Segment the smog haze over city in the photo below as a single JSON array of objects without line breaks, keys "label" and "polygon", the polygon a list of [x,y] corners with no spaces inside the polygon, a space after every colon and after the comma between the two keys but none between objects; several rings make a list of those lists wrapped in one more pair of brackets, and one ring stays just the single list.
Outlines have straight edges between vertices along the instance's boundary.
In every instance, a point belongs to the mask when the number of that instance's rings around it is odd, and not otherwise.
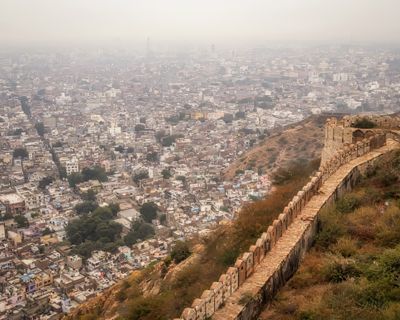
[{"label": "smog haze over city", "polygon": [[398,319],[400,311],[398,300],[400,241],[400,153],[391,152],[400,147],[400,0],[0,0],[0,320],[90,320],[94,319],[149,320],[229,320]]},{"label": "smog haze over city", "polygon": [[395,0],[283,0],[279,1],[265,0],[205,0],[201,1],[193,0],[131,0],[86,0],[82,1],[72,0],[2,0],[0,16],[0,40],[3,45],[60,45],[65,44],[130,45],[142,43],[146,37],[166,46],[188,44],[205,44],[212,43],[227,44],[239,47],[243,45],[261,45],[267,42],[346,43],[388,43],[399,44],[400,27],[397,14],[400,9],[400,3]]}]

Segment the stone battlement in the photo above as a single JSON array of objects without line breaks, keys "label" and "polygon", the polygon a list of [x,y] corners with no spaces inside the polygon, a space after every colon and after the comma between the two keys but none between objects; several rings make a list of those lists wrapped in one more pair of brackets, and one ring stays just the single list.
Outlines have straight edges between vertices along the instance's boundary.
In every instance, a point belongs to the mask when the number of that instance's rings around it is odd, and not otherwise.
[{"label": "stone battlement", "polygon": [[[216,317],[218,319],[251,319],[251,316],[244,316],[240,311],[237,315],[231,305],[226,305],[230,298],[238,292],[246,285],[246,281],[250,279],[260,265],[268,264],[268,259],[278,240],[282,237],[311,199],[320,192],[321,187],[338,169],[356,159],[363,156],[376,149],[380,148],[386,144],[387,133],[382,130],[372,130],[368,137],[364,137],[360,140],[353,143],[353,139],[343,140],[345,135],[335,129],[338,127],[355,129],[350,127],[353,120],[346,120],[328,119],[326,127],[326,140],[334,141],[336,136],[341,136],[341,142],[336,145],[341,147],[330,154],[321,165],[319,170],[289,203],[278,217],[266,230],[250,249],[237,259],[235,265],[227,269],[226,273],[220,276],[219,280],[213,283],[209,289],[204,291],[199,298],[195,299],[191,306],[184,310],[180,319],[187,320],[202,320]],[[294,263],[289,269],[294,272],[298,265]],[[276,292],[276,288],[270,289],[272,297]],[[391,122],[389,129],[396,126]],[[231,308],[231,312],[223,310]],[[388,126],[386,121],[381,120]],[[283,267],[279,263],[279,268]]]},{"label": "stone battlement", "polygon": [[[351,144],[355,144],[365,139],[367,139],[379,133],[386,133],[400,131],[400,117],[394,116],[366,115],[355,115],[353,116],[345,116],[341,119],[333,118],[327,119],[325,127],[324,148],[322,152],[321,163],[323,164],[335,155],[340,150]],[[359,128],[355,127],[358,121],[363,120],[364,118],[374,124],[374,128]]]}]

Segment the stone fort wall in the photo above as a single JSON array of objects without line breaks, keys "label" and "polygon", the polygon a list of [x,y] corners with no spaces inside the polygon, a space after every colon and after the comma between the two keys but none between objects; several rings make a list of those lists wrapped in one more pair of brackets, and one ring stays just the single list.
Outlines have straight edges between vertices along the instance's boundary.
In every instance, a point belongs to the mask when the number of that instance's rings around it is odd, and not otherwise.
[{"label": "stone fort wall", "polygon": [[[268,259],[268,254],[301,211],[313,196],[317,194],[325,181],[343,165],[376,149],[385,145],[388,132],[381,129],[372,130],[368,136],[359,141],[353,141],[353,131],[346,132],[346,128],[353,130],[352,125],[357,119],[353,117],[345,117],[341,120],[331,119],[327,121],[325,132],[325,140],[332,152],[327,152],[319,170],[289,203],[278,217],[266,230],[249,250],[239,257],[234,265],[228,269],[226,273],[221,275],[218,281],[214,282],[209,289],[204,291],[198,298],[194,300],[191,306],[184,309],[180,319],[187,320],[201,320],[210,319],[218,309],[222,308],[229,297],[237,291],[253,273],[255,269],[264,259]],[[269,293],[271,301],[277,289],[289,278],[288,273],[293,274],[297,268],[300,260],[298,252],[308,250],[316,231],[316,226],[313,226],[298,245],[292,249],[293,254],[288,257],[286,262],[277,269],[275,278],[266,279],[265,292]],[[400,118],[392,119],[378,116],[374,121],[385,129],[398,129],[400,122]],[[236,319],[252,319],[251,312],[254,308],[249,306],[244,308],[242,313],[237,315]],[[254,299],[252,303],[258,303]],[[301,245],[305,243],[309,245]]]},{"label": "stone fort wall", "polygon": [[[341,119],[333,118],[327,120],[325,127],[324,147],[321,158],[321,163],[324,163],[336,154],[336,153],[347,145],[353,144],[370,137],[379,132],[383,132],[387,133],[400,130],[400,117],[396,116],[363,115],[356,115],[352,116],[345,116]],[[363,129],[355,128],[354,125],[361,119],[367,119],[375,124],[375,128],[367,129]]]}]

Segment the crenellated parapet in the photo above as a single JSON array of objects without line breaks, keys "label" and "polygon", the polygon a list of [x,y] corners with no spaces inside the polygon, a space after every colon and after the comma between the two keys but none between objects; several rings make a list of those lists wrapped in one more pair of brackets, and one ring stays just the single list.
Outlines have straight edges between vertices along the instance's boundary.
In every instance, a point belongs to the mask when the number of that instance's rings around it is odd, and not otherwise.
[{"label": "crenellated parapet", "polygon": [[[386,142],[386,133],[382,130],[374,131],[372,135],[354,143],[342,143],[340,148],[320,166],[319,170],[302,189],[293,198],[283,210],[283,212],[273,222],[249,249],[238,258],[233,266],[228,269],[226,273],[221,275],[218,281],[214,282],[209,289],[203,292],[198,299],[195,299],[191,306],[185,309],[181,315],[181,319],[186,320],[202,320],[210,318],[219,308],[223,307],[228,298],[245,283],[247,279],[251,277],[260,263],[268,258],[268,254],[276,244],[280,237],[284,234],[312,197],[318,193],[323,183],[343,165],[376,149],[382,147]],[[335,132],[339,135],[340,131],[334,131],[336,127],[339,123],[337,119],[329,119],[327,126],[334,129],[333,131],[329,131],[329,137],[336,137]]]},{"label": "crenellated parapet", "polygon": [[376,128],[384,129],[388,129],[399,130],[400,128],[400,117],[391,115],[366,115],[361,114],[357,115],[352,115],[344,116],[338,123],[345,127],[354,127],[357,122],[364,119],[368,120],[374,124]]},{"label": "crenellated parapet", "polygon": [[[400,117],[396,116],[376,115],[353,115],[351,116],[345,116],[341,119],[333,118],[327,119],[325,127],[324,147],[322,154],[321,163],[324,164],[340,150],[351,144],[355,144],[365,139],[367,139],[380,133],[392,133],[400,130]],[[367,120],[374,125],[372,128],[358,128],[357,125],[361,120]]]}]

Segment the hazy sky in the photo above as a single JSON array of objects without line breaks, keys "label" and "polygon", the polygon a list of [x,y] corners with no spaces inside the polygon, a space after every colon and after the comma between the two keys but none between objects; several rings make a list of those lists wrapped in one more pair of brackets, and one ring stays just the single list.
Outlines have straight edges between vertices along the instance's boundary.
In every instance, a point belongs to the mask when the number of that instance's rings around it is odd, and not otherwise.
[{"label": "hazy sky", "polygon": [[400,0],[0,0],[0,46],[10,44],[79,43],[144,42],[148,35],[152,42],[172,42],[231,43],[252,42],[261,44],[270,41],[298,41],[373,42],[400,43]]}]

